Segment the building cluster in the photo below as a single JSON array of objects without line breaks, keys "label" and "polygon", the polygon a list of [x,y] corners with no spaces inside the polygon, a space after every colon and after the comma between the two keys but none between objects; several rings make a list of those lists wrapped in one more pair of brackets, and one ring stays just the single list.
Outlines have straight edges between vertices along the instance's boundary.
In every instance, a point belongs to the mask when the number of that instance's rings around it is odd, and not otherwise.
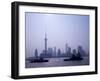
[{"label": "building cluster", "polygon": [[45,44],[44,42],[45,46],[44,44],[45,48],[44,46],[45,49],[39,54],[38,53],[38,49],[35,49],[35,50],[34,54],[36,58],[39,57],[46,58],[59,57],[71,57],[73,55],[77,55],[79,52],[81,56],[85,56],[86,54],[82,47],[83,46],[78,46],[78,48],[77,49],[73,49],[72,51],[71,47],[68,46],[68,44],[65,44],[65,52],[63,53],[60,48],[58,50],[55,46],[54,48],[47,47],[47,37],[45,33],[45,40],[44,38]]}]

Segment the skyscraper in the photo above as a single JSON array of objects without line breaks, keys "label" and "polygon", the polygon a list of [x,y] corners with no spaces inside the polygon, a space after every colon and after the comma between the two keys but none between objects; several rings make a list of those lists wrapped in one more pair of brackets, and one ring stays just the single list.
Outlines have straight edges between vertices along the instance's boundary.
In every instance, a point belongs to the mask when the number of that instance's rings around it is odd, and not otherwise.
[{"label": "skyscraper", "polygon": [[56,53],[56,47],[54,47],[54,51],[53,54],[54,52],[53,56],[57,56]]},{"label": "skyscraper", "polygon": [[71,47],[68,47],[67,55],[68,57],[71,56]]},{"label": "skyscraper", "polygon": [[47,54],[47,36],[45,32],[45,40],[44,38],[45,42],[45,54]]},{"label": "skyscraper", "polygon": [[58,49],[58,55],[56,56],[60,56],[61,55],[61,51],[62,50]]},{"label": "skyscraper", "polygon": [[68,52],[68,44],[66,42],[65,47],[65,54],[69,53]]},{"label": "skyscraper", "polygon": [[86,53],[83,48],[82,46],[78,46],[78,52],[83,56],[87,55],[86,54]]},{"label": "skyscraper", "polygon": [[37,59],[38,55],[38,51],[39,50],[35,49],[35,56]]},{"label": "skyscraper", "polygon": [[50,53],[52,57],[53,52],[53,49],[49,47],[47,52],[49,55]]}]

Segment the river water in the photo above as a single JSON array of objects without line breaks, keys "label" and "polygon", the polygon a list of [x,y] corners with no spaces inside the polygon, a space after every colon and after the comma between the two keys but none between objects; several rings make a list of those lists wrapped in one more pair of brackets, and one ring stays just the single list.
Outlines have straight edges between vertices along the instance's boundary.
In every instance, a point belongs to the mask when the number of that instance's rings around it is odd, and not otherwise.
[{"label": "river water", "polygon": [[25,62],[25,67],[28,68],[32,68],[45,67],[53,67],[66,66],[76,66],[85,65],[89,65],[89,60],[88,56],[86,57],[83,58],[85,59],[78,61],[62,61],[66,58],[45,58],[49,60],[49,62],[37,63],[30,63],[27,59]]}]

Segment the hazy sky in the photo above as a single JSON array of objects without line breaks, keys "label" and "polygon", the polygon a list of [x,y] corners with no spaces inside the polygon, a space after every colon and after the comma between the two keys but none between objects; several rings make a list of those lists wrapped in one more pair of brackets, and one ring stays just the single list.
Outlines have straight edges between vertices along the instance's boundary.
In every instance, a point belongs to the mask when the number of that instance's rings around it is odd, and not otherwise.
[{"label": "hazy sky", "polygon": [[69,46],[73,49],[77,49],[77,46],[80,45],[84,48],[85,51],[88,51],[89,49],[89,16],[87,15],[77,15],[65,14],[67,15],[63,14],[56,14],[40,13],[33,13],[27,12],[25,13],[26,29],[25,31],[26,35],[26,57],[34,56],[34,50],[37,49],[38,49],[39,54],[44,48],[44,43],[45,33],[46,31],[48,41],[47,44],[48,42],[48,47],[50,47],[54,48],[56,46],[57,50],[59,47],[63,53],[65,50],[65,45],[67,42],[68,46]]}]

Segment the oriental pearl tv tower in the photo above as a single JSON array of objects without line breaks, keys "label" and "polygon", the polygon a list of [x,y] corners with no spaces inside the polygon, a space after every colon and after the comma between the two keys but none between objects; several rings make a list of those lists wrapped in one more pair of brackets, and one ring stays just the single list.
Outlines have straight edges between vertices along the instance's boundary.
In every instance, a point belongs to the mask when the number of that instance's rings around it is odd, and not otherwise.
[{"label": "oriental pearl tv tower", "polygon": [[44,38],[45,44],[45,54],[47,54],[47,34],[45,32],[45,40]]}]

